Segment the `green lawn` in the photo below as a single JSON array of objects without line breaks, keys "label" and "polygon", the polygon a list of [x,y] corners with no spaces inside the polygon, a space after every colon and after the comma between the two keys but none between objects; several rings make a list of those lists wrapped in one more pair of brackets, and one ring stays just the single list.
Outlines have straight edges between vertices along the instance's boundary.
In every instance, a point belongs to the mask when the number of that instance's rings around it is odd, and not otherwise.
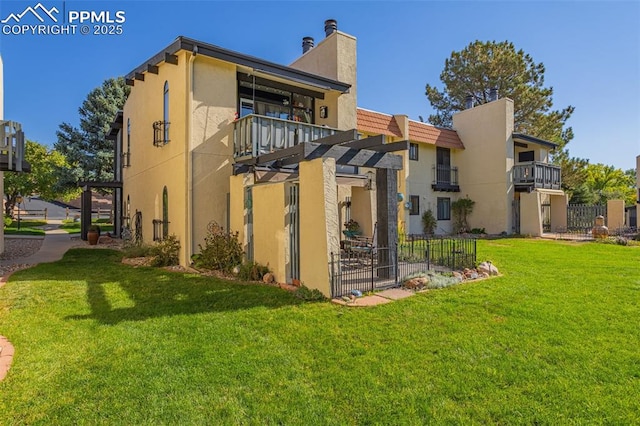
[{"label": "green lawn", "polygon": [[[80,222],[68,222],[63,224],[59,227],[64,230],[68,233],[81,233],[81,226]],[[100,228],[102,233],[109,232],[113,231],[113,224],[108,224],[104,223],[102,219],[99,221],[94,220],[92,224],[97,224]]]},{"label": "green lawn", "polygon": [[216,279],[146,268],[120,266],[118,253],[106,250],[71,250],[63,260],[19,272],[0,290],[0,334],[7,336],[17,349],[14,364],[0,388],[0,424],[284,424],[639,424],[640,416],[640,248],[598,244],[508,239],[478,242],[479,260],[490,259],[505,276],[428,292],[404,300],[372,308],[346,308],[327,303],[302,303],[289,293],[274,287],[224,282]]},{"label": "green lawn", "polygon": [[47,224],[47,222],[43,220],[20,219],[20,229],[18,229],[18,221],[14,219],[10,225],[4,227],[4,233],[7,235],[40,235],[44,236],[45,234],[44,229],[38,228]]}]

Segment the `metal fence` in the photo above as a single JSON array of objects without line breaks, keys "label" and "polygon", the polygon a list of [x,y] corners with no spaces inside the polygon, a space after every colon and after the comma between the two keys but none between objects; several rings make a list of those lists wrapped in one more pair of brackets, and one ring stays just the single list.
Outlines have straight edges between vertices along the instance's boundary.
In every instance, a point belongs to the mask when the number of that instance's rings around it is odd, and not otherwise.
[{"label": "metal fence", "polygon": [[454,270],[474,266],[476,259],[476,239],[438,238],[412,235],[401,238],[399,243],[395,247],[395,252],[387,248],[374,247],[370,244],[357,244],[350,241],[346,241],[340,253],[331,253],[330,268],[332,297],[337,297],[349,294],[354,290],[366,292],[399,286],[405,276],[415,273],[428,271],[437,267],[447,270]]}]

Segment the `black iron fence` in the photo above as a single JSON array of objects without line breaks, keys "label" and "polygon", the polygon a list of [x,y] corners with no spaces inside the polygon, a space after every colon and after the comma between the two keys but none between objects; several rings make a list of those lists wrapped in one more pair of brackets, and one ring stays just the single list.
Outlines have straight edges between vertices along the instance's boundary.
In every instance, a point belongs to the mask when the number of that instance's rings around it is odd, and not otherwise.
[{"label": "black iron fence", "polygon": [[366,292],[399,286],[404,277],[413,273],[426,272],[437,266],[447,270],[461,269],[474,266],[476,261],[476,239],[448,238],[438,238],[414,235],[410,235],[400,239],[393,250],[373,246],[369,244],[357,244],[347,242],[339,253],[331,253],[330,268],[332,297],[338,297],[349,294],[354,290]]}]

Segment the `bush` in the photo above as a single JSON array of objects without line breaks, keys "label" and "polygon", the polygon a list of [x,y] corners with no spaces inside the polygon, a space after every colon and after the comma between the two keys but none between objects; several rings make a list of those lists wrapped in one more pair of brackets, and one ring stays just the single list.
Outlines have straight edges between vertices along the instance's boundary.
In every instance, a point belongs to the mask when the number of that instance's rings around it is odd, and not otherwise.
[{"label": "bush", "polygon": [[261,281],[266,273],[271,272],[268,267],[255,262],[246,262],[241,264],[237,275],[239,279],[247,281]]},{"label": "bush", "polygon": [[179,264],[180,243],[176,236],[172,234],[155,245],[151,247],[150,254],[155,257],[152,263],[152,266],[170,266]]},{"label": "bush", "polygon": [[4,227],[8,227],[12,225],[13,219],[11,217],[4,215],[3,222],[4,220]]},{"label": "bush", "polygon": [[431,210],[426,210],[422,216],[422,223],[423,231],[425,235],[433,235],[435,231],[437,224],[436,218]]},{"label": "bush", "polygon": [[485,228],[474,228],[469,232],[472,234],[486,234]]},{"label": "bush", "polygon": [[238,239],[238,232],[233,233],[225,232],[223,228],[215,222],[211,222],[208,226],[208,230],[204,247],[199,244],[200,253],[193,256],[193,260],[196,266],[214,270],[220,270],[229,273],[237,266],[242,264],[243,251],[241,244]]},{"label": "bush", "polygon": [[312,290],[305,286],[306,285],[301,285],[294,293],[296,297],[305,301],[323,301],[327,299],[324,294],[317,289]]},{"label": "bush", "polygon": [[123,253],[124,253],[123,257],[128,258],[147,257],[152,255],[153,247],[149,245],[143,244],[128,244],[123,247]]}]

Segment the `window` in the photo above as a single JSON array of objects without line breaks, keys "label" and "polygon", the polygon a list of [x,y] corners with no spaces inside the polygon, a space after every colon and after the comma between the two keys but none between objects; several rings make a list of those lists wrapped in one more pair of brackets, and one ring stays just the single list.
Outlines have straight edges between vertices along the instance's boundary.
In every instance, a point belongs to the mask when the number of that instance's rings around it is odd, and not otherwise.
[{"label": "window", "polygon": [[518,162],[530,162],[534,161],[534,151],[525,151],[523,152],[519,152],[518,155]]},{"label": "window", "polygon": [[168,81],[165,81],[164,88],[163,110],[164,132],[164,143],[170,142],[169,141],[169,86]]},{"label": "window", "polygon": [[162,228],[162,238],[165,239],[168,237],[168,227],[169,223],[168,216],[168,196],[167,187],[165,186],[163,190],[162,207],[162,223],[163,221]]},{"label": "window", "polygon": [[410,198],[410,202],[409,211],[410,215],[419,215],[420,213],[420,207],[419,202],[420,198],[419,196],[411,195]]},{"label": "window", "polygon": [[251,76],[245,76],[238,74],[238,94],[240,99],[239,110],[239,116],[243,117],[249,114],[255,114],[264,116],[313,124],[314,120],[314,106],[315,100],[310,93],[305,94],[305,90],[291,86]]},{"label": "window", "polygon": [[122,153],[123,159],[123,167],[128,167],[130,166],[130,162],[131,132],[131,127],[130,120],[128,117],[127,122],[127,147],[126,151]]},{"label": "window", "polygon": [[418,161],[419,157],[419,148],[418,144],[412,143],[410,143],[409,148],[409,159],[411,160]]},{"label": "window", "polygon": [[437,198],[437,220],[450,220],[450,198]]}]

